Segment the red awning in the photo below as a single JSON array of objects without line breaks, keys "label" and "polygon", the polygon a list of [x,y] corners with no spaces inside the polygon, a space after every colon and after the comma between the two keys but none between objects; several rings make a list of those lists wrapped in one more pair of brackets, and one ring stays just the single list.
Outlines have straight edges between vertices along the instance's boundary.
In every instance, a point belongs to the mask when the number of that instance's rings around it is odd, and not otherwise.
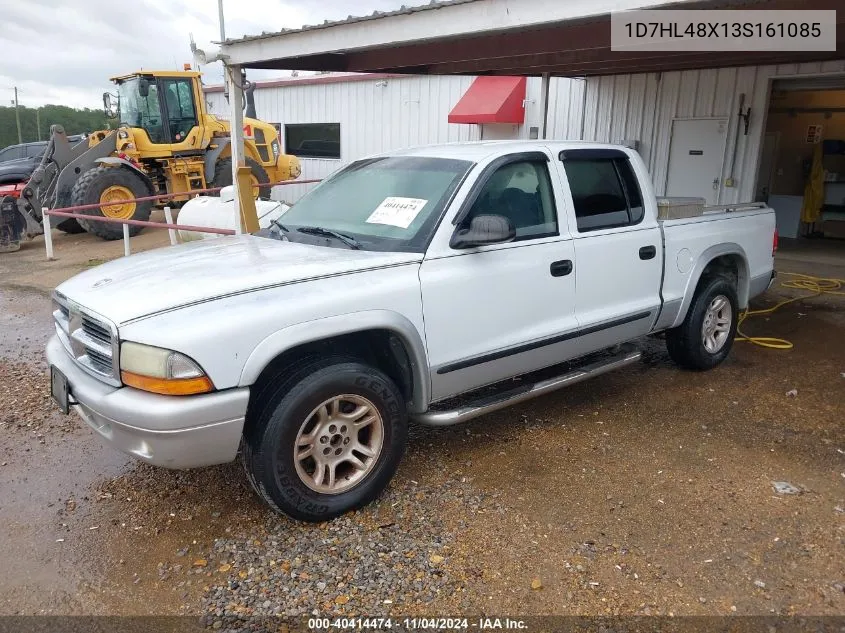
[{"label": "red awning", "polygon": [[526,93],[526,78],[506,76],[482,76],[475,79],[471,86],[448,115],[448,122],[454,123],[524,123],[524,101]]}]

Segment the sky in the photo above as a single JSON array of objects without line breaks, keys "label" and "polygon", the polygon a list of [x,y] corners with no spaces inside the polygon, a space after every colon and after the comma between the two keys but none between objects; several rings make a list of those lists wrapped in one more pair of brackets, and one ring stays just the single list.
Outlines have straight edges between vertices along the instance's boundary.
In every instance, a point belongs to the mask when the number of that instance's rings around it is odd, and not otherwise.
[{"label": "sky", "polygon": [[[193,63],[189,42],[191,32],[200,49],[219,39],[217,0],[0,0],[1,27],[0,32],[0,105],[11,105],[17,85],[19,104],[31,107],[52,103],[78,107],[102,108],[102,92],[110,89],[109,77],[130,73],[140,69],[182,69],[183,63]],[[424,3],[417,0],[224,0],[226,37],[238,37],[342,19],[350,15],[368,15],[375,10],[386,11]],[[205,84],[222,83],[222,66],[219,62],[203,68]],[[248,75],[253,80],[279,76],[285,72],[252,70]]]}]

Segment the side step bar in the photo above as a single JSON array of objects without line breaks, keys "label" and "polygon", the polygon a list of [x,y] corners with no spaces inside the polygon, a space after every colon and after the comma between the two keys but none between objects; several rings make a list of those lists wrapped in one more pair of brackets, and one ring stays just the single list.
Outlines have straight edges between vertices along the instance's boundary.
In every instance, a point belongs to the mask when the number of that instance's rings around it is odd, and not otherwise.
[{"label": "side step bar", "polygon": [[624,346],[620,352],[613,356],[588,364],[556,377],[484,398],[467,404],[456,409],[441,411],[430,411],[412,416],[414,420],[424,425],[438,427],[455,425],[536,397],[614,370],[639,361],[642,353],[631,346]]}]

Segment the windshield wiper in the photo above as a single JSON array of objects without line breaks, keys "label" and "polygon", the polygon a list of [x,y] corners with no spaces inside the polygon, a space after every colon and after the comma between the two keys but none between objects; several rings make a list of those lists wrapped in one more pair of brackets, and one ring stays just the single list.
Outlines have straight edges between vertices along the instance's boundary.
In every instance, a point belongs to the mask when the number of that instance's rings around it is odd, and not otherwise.
[{"label": "windshield wiper", "polygon": [[271,221],[271,224],[280,230],[279,236],[287,240],[287,236],[281,235],[281,232],[288,233],[289,229],[280,222],[280,218],[276,218]]},{"label": "windshield wiper", "polygon": [[357,250],[361,248],[360,243],[352,237],[326,228],[315,226],[303,226],[296,229],[299,232],[307,234],[332,237],[344,243],[352,249]]}]

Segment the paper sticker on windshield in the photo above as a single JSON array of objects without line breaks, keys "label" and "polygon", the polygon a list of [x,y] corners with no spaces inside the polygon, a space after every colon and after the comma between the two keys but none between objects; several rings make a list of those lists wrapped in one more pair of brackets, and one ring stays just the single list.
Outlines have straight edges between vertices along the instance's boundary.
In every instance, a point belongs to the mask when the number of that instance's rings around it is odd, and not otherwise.
[{"label": "paper sticker on windshield", "polygon": [[429,200],[401,197],[387,197],[366,220],[367,223],[385,224],[407,229]]}]

